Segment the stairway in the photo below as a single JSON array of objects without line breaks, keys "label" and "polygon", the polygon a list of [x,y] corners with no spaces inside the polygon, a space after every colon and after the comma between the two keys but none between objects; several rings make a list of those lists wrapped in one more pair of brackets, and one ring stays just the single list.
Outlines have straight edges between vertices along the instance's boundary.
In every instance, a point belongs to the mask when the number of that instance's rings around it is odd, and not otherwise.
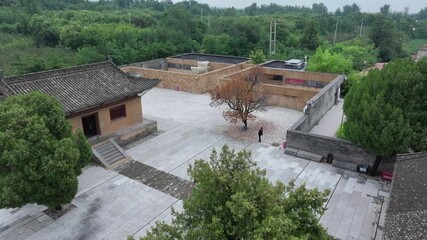
[{"label": "stairway", "polygon": [[129,159],[122,148],[112,139],[108,140],[100,143],[93,146],[92,149],[94,154],[97,159],[105,168],[110,169],[111,169],[128,160]]}]

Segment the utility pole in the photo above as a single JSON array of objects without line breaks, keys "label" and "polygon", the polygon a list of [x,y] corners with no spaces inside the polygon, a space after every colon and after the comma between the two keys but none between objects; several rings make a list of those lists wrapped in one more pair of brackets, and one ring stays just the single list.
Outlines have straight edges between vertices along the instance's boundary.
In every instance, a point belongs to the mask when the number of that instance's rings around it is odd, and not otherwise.
[{"label": "utility pole", "polygon": [[131,4],[133,3],[129,2],[129,25],[131,25]]},{"label": "utility pole", "polygon": [[276,20],[270,22],[270,55],[274,55],[276,51],[276,47],[277,35],[276,36],[277,28],[277,24]]},{"label": "utility pole", "polygon": [[362,22],[361,23],[359,36],[361,37],[363,29],[364,19],[365,18],[362,18]]},{"label": "utility pole", "polygon": [[337,18],[335,31],[334,38],[334,43],[335,45],[337,35],[338,21],[338,20]]}]

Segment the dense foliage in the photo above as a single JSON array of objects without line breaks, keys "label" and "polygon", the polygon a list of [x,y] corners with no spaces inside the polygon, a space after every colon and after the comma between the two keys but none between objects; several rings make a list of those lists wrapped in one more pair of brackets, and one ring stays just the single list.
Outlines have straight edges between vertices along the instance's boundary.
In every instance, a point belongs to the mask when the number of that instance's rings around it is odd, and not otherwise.
[{"label": "dense foliage", "polygon": [[278,182],[274,185],[265,178],[265,170],[260,170],[252,160],[250,153],[244,150],[236,154],[225,145],[219,155],[214,149],[209,161],[197,160],[194,165],[190,167],[188,171],[195,184],[192,194],[183,201],[183,212],[173,212],[175,218],[172,224],[159,223],[142,239],[263,239],[329,239],[325,230],[318,221],[320,215],[324,213],[323,205],[327,198],[328,191],[322,193],[315,189],[306,189],[304,185],[297,187],[292,182],[288,185]]},{"label": "dense foliage", "polygon": [[52,207],[71,202],[77,192],[78,181],[77,176],[81,173],[81,169],[89,162],[92,156],[91,149],[81,131],[74,136],[71,132],[71,127],[58,101],[53,98],[38,92],[33,92],[23,96],[10,97],[0,103],[0,208],[9,208],[20,207],[29,203],[35,203]]},{"label": "dense foliage", "polygon": [[[253,4],[244,9],[224,8],[213,8],[195,1],[186,1],[175,3],[171,1],[142,0],[118,0],[93,2],[84,0],[0,0],[0,66],[7,75],[11,75],[90,63],[105,60],[109,54],[117,65],[125,64],[188,52],[199,52],[247,56],[257,48],[268,54],[270,22],[273,18],[277,23],[277,44],[275,55],[266,58],[284,60],[295,58],[303,59],[307,54],[309,58],[320,45],[323,49],[352,59],[354,69],[359,70],[377,59],[387,61],[408,54],[402,51],[402,43],[412,39],[427,39],[427,7],[416,14],[411,15],[406,12],[392,12],[388,6],[381,7],[381,14],[362,13],[358,4],[346,5],[332,13],[321,3],[306,7],[282,6],[276,4],[262,5]],[[361,37],[363,44],[358,44],[352,40],[357,36]]]},{"label": "dense foliage", "polygon": [[370,71],[368,75],[355,83],[345,98],[344,107],[344,111],[348,120],[344,123],[344,136],[350,140],[359,144],[377,154],[377,162],[374,166],[373,170],[374,172],[382,157],[386,157],[393,154],[411,151],[421,151],[427,148],[427,62],[427,58],[416,63],[410,59],[405,59],[397,60],[385,66],[384,70],[376,70]]}]

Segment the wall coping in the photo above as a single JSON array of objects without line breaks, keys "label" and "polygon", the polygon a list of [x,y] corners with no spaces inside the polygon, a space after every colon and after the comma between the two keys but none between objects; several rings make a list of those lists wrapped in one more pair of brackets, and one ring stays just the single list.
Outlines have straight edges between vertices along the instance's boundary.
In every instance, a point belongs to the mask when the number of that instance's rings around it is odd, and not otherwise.
[{"label": "wall coping", "polygon": [[346,79],[345,75],[338,75],[334,80],[330,82],[324,87],[312,98],[307,102],[307,105],[314,105],[317,100],[326,92],[333,86],[338,82],[341,81],[341,83]]}]

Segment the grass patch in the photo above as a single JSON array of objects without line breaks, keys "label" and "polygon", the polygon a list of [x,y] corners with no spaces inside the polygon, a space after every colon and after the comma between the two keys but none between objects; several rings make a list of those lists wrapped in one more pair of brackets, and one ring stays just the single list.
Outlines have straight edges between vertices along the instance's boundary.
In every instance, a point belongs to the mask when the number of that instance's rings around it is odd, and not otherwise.
[{"label": "grass patch", "polygon": [[344,123],[340,124],[340,125],[335,135],[336,135],[337,138],[342,139],[346,139],[344,133]]},{"label": "grass patch", "polygon": [[407,53],[411,54],[416,53],[421,46],[425,44],[427,44],[427,39],[414,39],[409,41],[405,43],[404,42],[403,48]]}]

